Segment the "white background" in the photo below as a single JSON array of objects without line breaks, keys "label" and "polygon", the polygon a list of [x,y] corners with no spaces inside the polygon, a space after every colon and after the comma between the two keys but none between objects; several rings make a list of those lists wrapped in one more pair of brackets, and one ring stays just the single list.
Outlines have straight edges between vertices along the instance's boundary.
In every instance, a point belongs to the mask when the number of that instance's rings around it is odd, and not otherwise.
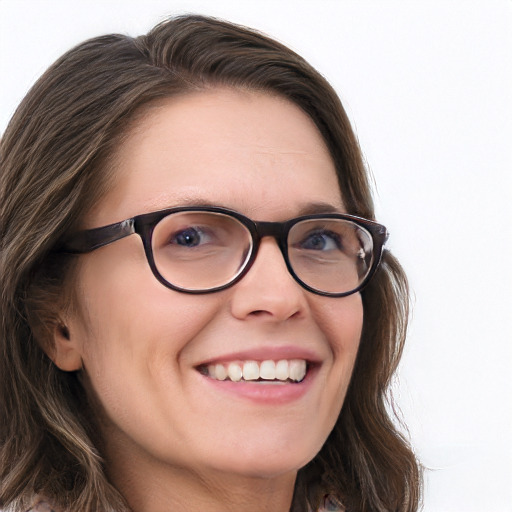
[{"label": "white background", "polygon": [[512,0],[454,1],[320,0],[300,1],[161,0],[78,1],[0,0],[0,132],[4,131],[10,116],[32,82],[65,50],[84,39],[112,31],[138,35],[169,14],[196,12],[216,15],[266,31],[303,55],[331,81],[340,95],[358,134],[368,165],[375,177],[378,218],[391,230],[390,246],[408,271],[414,293],[414,310],[408,346],[394,390],[418,455],[428,468],[425,495],[426,512],[491,512],[512,511],[512,270]]}]

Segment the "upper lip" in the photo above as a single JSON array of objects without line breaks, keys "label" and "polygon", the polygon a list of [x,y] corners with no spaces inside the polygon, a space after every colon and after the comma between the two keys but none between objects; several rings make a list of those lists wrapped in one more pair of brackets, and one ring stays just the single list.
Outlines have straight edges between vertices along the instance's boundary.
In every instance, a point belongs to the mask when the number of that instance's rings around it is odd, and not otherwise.
[{"label": "upper lip", "polygon": [[205,360],[196,365],[198,367],[211,364],[224,363],[232,361],[249,361],[249,360],[261,362],[267,360],[272,360],[276,361],[285,359],[289,360],[294,359],[300,359],[305,360],[310,363],[320,363],[322,359],[319,354],[312,350],[294,345],[285,345],[283,346],[259,347],[237,351],[219,355]]}]

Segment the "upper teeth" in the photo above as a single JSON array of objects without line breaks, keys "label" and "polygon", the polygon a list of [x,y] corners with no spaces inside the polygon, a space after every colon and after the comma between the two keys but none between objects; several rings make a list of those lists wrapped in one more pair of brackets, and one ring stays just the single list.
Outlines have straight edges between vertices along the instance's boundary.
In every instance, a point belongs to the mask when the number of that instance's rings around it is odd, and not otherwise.
[{"label": "upper teeth", "polygon": [[285,381],[289,379],[298,382],[302,381],[306,374],[306,369],[307,365],[305,360],[293,359],[291,360],[280,360],[276,361],[270,360],[266,360],[259,362],[253,361],[222,363],[208,365],[207,370],[210,377],[216,380],[224,380],[228,379],[235,382],[243,380],[248,381],[252,381],[260,379]]}]

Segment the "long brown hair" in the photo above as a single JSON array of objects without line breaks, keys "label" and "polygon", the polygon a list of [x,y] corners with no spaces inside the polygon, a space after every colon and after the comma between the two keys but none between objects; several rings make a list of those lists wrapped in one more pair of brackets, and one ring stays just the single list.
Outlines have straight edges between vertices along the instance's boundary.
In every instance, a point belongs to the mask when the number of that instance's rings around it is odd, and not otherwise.
[{"label": "long brown hair", "polygon": [[[58,311],[72,306],[73,259],[51,251],[61,236],[75,228],[80,219],[107,191],[113,172],[110,158],[133,119],[151,103],[187,91],[223,86],[265,91],[288,98],[310,116],[320,131],[335,162],[341,193],[348,212],[371,219],[375,218],[368,177],[356,139],[338,97],[326,80],[296,53],[258,32],[219,20],[198,16],[183,16],[166,21],[138,39],[122,35],[110,35],[86,41],[64,55],[39,79],[17,110],[1,141],[0,164],[1,307],[0,314],[0,506],[21,510],[35,494],[43,494],[63,508],[84,511],[128,510],[121,497],[105,478],[96,430],[78,374],[61,372],[44,353],[51,347],[53,331],[59,323]],[[406,279],[397,261],[386,250],[380,270],[363,293],[364,323],[361,343],[351,383],[339,419],[320,453],[298,473],[292,511],[316,510],[327,493],[344,504],[347,511],[417,511],[420,495],[420,465],[389,414],[388,388],[402,352],[407,323],[409,298]]]}]

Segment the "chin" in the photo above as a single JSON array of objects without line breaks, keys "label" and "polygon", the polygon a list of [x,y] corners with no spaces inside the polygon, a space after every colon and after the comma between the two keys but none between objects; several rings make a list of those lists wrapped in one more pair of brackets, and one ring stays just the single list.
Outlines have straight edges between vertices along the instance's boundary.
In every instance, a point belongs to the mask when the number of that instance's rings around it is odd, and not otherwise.
[{"label": "chin", "polygon": [[233,457],[225,458],[223,461],[217,460],[215,466],[216,471],[220,471],[224,473],[229,473],[250,478],[274,478],[290,474],[295,474],[315,457],[320,448],[316,447],[306,451],[304,444],[297,443],[297,446],[278,449],[274,446],[266,448],[259,446],[253,449],[236,450]]}]

